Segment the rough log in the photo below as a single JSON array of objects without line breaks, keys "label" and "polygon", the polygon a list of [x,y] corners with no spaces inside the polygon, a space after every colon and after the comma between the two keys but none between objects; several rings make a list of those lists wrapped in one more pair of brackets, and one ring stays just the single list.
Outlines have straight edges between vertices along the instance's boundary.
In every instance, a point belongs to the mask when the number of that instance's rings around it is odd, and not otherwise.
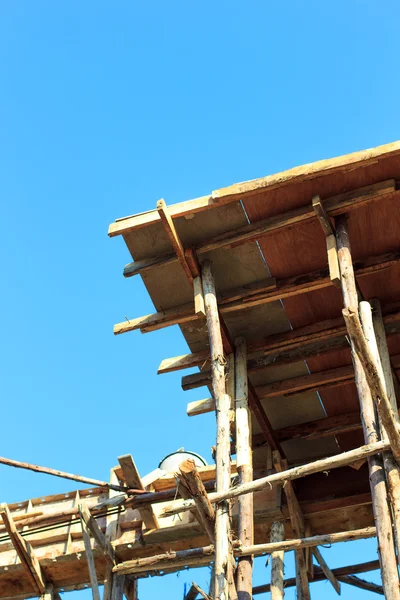
[{"label": "rough log", "polygon": [[97,576],[96,571],[95,562],[92,549],[91,542],[90,534],[84,518],[82,509],[82,505],[79,505],[79,510],[81,517],[82,534],[85,548],[86,559],[87,561],[90,580],[93,600],[100,600],[100,595]]},{"label": "rough log", "polygon": [[[364,438],[366,443],[375,442],[379,439],[374,404],[372,399],[373,391],[370,386],[373,381],[368,375],[367,362],[364,366],[361,361],[361,356],[370,359],[366,342],[358,315],[358,296],[353,266],[346,217],[340,217],[336,223],[336,232],[344,305],[343,313],[350,338],[355,372],[355,377],[361,410],[361,418],[363,426]],[[378,456],[371,456],[369,460],[370,484],[375,522],[377,530],[378,543],[383,585],[387,598],[394,600],[400,600],[398,574],[394,547],[391,517],[389,507],[382,459]],[[359,352],[361,348],[367,351],[367,357]]]},{"label": "rough log", "polygon": [[313,553],[320,566],[326,577],[329,581],[339,596],[341,593],[341,588],[340,584],[332,571],[327,564],[318,548],[313,548]]},{"label": "rough log", "polygon": [[[217,492],[209,494],[209,498],[212,503],[220,502],[221,500],[238,497],[243,494],[259,491],[274,484],[284,484],[284,482],[293,480],[313,474],[352,464],[361,460],[382,452],[390,447],[389,443],[385,441],[379,441],[372,444],[365,445],[359,448],[303,465],[294,467],[279,473],[274,473],[265,477],[255,480],[249,483],[236,486],[225,492]],[[183,501],[179,500],[163,508],[162,515],[168,516],[192,509],[195,506],[193,501]]]},{"label": "rough log", "polygon": [[[191,566],[207,564],[213,560],[214,554],[214,545],[209,546],[179,551],[171,551],[167,553],[149,557],[135,559],[120,563],[113,568],[113,573],[124,574],[136,574],[144,572],[149,572],[182,566]],[[242,547],[237,545],[234,546],[234,555],[239,556],[249,553],[258,556],[269,554],[278,551],[282,551],[286,552],[300,548],[314,547],[320,545],[344,542],[370,538],[376,535],[376,527],[367,527],[362,529],[323,535],[317,535],[305,538]]]},{"label": "rough log", "polygon": [[[202,267],[202,280],[211,357],[212,387],[216,405],[217,436],[216,455],[216,486],[217,492],[224,493],[230,488],[230,399],[226,392],[225,371],[225,360],[216,294],[210,261],[205,261]],[[231,559],[229,503],[225,500],[218,504],[215,513],[215,546],[216,550],[215,563],[215,595],[217,600],[228,600],[228,565]]]},{"label": "rough log", "polygon": [[374,583],[366,581],[353,575],[343,576],[339,577],[340,581],[352,586],[379,594],[384,595],[383,587]]}]

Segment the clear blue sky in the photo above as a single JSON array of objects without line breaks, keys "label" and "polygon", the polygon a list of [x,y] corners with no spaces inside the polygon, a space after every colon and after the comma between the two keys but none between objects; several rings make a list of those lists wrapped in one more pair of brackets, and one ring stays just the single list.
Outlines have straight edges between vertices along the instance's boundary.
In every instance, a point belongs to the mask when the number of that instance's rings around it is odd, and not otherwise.
[{"label": "clear blue sky", "polygon": [[[122,239],[108,240],[106,227],[117,217],[153,208],[160,197],[171,203],[194,197],[231,183],[268,174],[300,164],[382,144],[400,138],[399,104],[400,80],[398,75],[400,6],[396,1],[276,2],[137,2],[0,0],[0,163],[2,292],[0,296],[2,424],[1,455],[105,479],[119,454],[132,453],[142,474],[150,472],[164,455],[183,445],[208,457],[214,434],[212,415],[187,420],[186,403],[200,395],[181,391],[179,373],[157,378],[156,370],[161,358],[185,352],[185,342],[176,328],[146,335],[135,332],[114,339],[111,326],[128,314],[136,317],[153,309],[139,279],[123,280],[122,267],[130,259]],[[12,501],[74,489],[68,482],[0,466],[2,501]],[[207,574],[192,572],[142,582],[140,600],[182,597],[184,581],[204,581]],[[376,543],[367,542],[324,551],[332,566],[376,558]],[[257,560],[256,583],[266,582],[265,559]],[[314,594],[335,597],[328,584],[314,584]],[[364,593],[344,587],[342,598],[360,598]],[[89,592],[69,594],[70,600],[90,597]]]}]

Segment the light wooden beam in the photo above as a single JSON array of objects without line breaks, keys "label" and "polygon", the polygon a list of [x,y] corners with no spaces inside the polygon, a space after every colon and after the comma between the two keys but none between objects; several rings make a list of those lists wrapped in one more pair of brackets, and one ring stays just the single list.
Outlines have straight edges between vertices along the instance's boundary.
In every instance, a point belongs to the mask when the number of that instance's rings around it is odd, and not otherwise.
[{"label": "light wooden beam", "polygon": [[193,278],[189,267],[186,261],[184,248],[177,232],[172,218],[169,212],[166,204],[164,200],[160,199],[157,203],[157,209],[165,230],[170,240],[177,257],[191,285],[193,285]]},{"label": "light wooden beam", "polygon": [[339,576],[340,581],[357,588],[376,593],[380,595],[384,595],[383,587],[374,583],[366,581],[360,578],[353,575],[348,575],[344,576]]},{"label": "light wooden beam", "polygon": [[206,490],[193,460],[187,459],[180,464],[179,469],[179,481],[178,486],[180,490],[184,488],[190,498],[193,498],[197,512],[198,520],[207,534],[212,544],[215,540],[215,511],[210,501]]},{"label": "light wooden beam", "polygon": [[110,542],[106,539],[106,535],[102,531],[95,518],[90,512],[88,508],[86,503],[82,502],[79,506],[79,512],[80,516],[84,521],[87,529],[92,535],[95,540],[102,550],[105,557],[109,564],[114,565],[116,564],[115,554],[114,549]]},{"label": "light wooden beam", "polygon": [[82,503],[78,506],[81,520],[82,534],[85,548],[86,558],[87,562],[91,586],[92,596],[93,600],[100,600],[100,595],[98,581],[92,547],[91,544],[90,531],[86,523],[85,519],[83,515],[83,508]]},{"label": "light wooden beam", "polygon": [[341,588],[340,584],[334,574],[329,567],[323,557],[318,547],[314,547],[312,551],[314,555],[326,577],[329,581],[339,596],[341,593]]},{"label": "light wooden beam", "polygon": [[[223,315],[306,293],[332,286],[328,269],[323,269],[315,272],[301,274],[274,282],[274,280],[266,279],[247,286],[227,290],[222,297],[218,298],[219,311]],[[198,318],[195,313],[193,303],[189,303],[177,307],[132,319],[114,325],[114,334],[117,335],[139,329],[144,333],[173,325],[194,321]],[[355,271],[358,277],[366,276],[372,273],[387,269],[400,262],[400,252],[393,252],[382,255],[370,257],[355,264]]]},{"label": "light wooden beam", "polygon": [[46,582],[39,563],[30,544],[21,536],[16,527],[6,502],[0,505],[0,515],[2,518],[8,534],[22,564],[31,580],[35,590],[36,590],[40,596],[46,592]]},{"label": "light wooden beam", "polygon": [[[118,456],[118,460],[123,472],[128,487],[132,486],[145,492],[145,490],[137,468],[131,455]],[[141,514],[145,524],[148,529],[158,529],[159,525],[158,520],[151,506],[147,506],[140,509]]]}]

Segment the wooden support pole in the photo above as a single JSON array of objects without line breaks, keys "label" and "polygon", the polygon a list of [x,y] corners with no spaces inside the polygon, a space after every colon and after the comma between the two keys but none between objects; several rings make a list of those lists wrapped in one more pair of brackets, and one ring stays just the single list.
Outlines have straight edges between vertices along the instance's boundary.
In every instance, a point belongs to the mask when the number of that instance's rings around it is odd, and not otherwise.
[{"label": "wooden support pole", "polygon": [[[343,312],[350,337],[355,371],[356,384],[360,403],[364,437],[366,443],[374,443],[378,441],[377,425],[371,391],[364,367],[360,360],[360,353],[356,351],[361,347],[365,350],[366,343],[359,319],[358,312],[358,297],[352,261],[346,218],[340,216],[336,223],[336,231],[344,304],[345,308]],[[389,509],[382,459],[377,456],[371,456],[369,460],[370,482],[373,508],[377,533],[383,585],[386,597],[391,600],[400,600],[399,583],[393,539],[391,517]],[[359,342],[356,347],[355,340]]]},{"label": "wooden support pole", "polygon": [[[397,428],[398,426],[398,414],[389,355],[385,335],[379,301],[375,301],[376,312],[373,316],[371,306],[368,302],[360,302],[360,314],[364,335],[373,359],[378,373],[388,398],[394,417]],[[383,462],[386,475],[389,503],[391,509],[397,560],[400,561],[400,468],[397,462],[394,460],[391,452],[385,452],[383,455]],[[388,434],[382,422],[380,424],[380,431],[382,439],[388,440]]]},{"label": "wooden support pole", "polygon": [[314,547],[312,551],[314,555],[326,577],[330,582],[333,587],[339,596],[341,593],[341,588],[340,584],[334,574],[329,567],[323,557],[318,547]]},{"label": "wooden support pole", "polygon": [[[111,545],[113,540],[117,537],[119,524],[119,510],[116,514],[108,515],[106,517],[106,523],[105,540],[107,545]],[[111,600],[112,596],[114,575],[112,571],[113,566],[107,563],[106,567],[103,594],[103,600]],[[109,502],[115,501],[116,498],[120,497],[115,490],[109,489]],[[113,483],[119,482],[115,472],[115,468],[110,469],[110,482]]]},{"label": "wooden support pole", "polygon": [[335,231],[330,218],[319,196],[315,196],[312,202],[313,208],[317,216],[326,237],[327,254],[329,271],[331,281],[335,286],[340,287],[340,272],[338,260]]},{"label": "wooden support pole", "polygon": [[[235,356],[235,408],[237,468],[240,484],[251,482],[253,478],[253,469],[251,439],[251,415],[249,407],[246,342],[244,338],[238,338],[235,342],[236,349]],[[239,498],[238,508],[239,514],[238,537],[243,546],[254,544],[253,501],[253,494],[248,494]],[[237,591],[239,600],[247,600],[251,597],[252,589],[252,576],[253,560],[251,556],[239,557],[237,569]]]},{"label": "wooden support pole", "polygon": [[[271,600],[282,600],[284,596],[284,551],[271,552]],[[274,522],[271,527],[271,534],[270,539],[271,543],[282,541],[284,538],[284,526],[282,522]]]},{"label": "wooden support pole", "polygon": [[[210,261],[205,261],[202,266],[202,281],[204,296],[211,357],[212,387],[216,405],[217,436],[216,451],[216,486],[217,492],[226,492],[230,486],[230,397],[226,394],[225,373],[225,360],[215,287]],[[228,565],[231,557],[229,503],[225,500],[217,505],[215,517],[216,524],[215,531],[216,540],[215,545],[216,552],[215,561],[215,594],[216,600],[228,600]]]},{"label": "wooden support pole", "polygon": [[195,463],[192,459],[187,459],[180,464],[179,469],[179,488],[184,488],[190,498],[193,498],[197,511],[198,520],[207,534],[212,543],[215,539],[215,512],[196,467]]},{"label": "wooden support pole", "polygon": [[[215,550],[213,545],[193,549],[173,551],[155,556],[150,556],[143,558],[137,558],[120,563],[113,568],[113,573],[124,574],[135,574],[185,566],[200,566],[212,562]],[[245,555],[249,552],[256,556],[270,554],[277,551],[282,551],[286,552],[300,548],[314,547],[320,545],[337,543],[371,538],[376,535],[376,527],[368,527],[360,529],[323,535],[317,535],[306,538],[288,540],[277,542],[242,547],[234,543],[234,555],[239,556]]]},{"label": "wooden support pole", "polygon": [[110,542],[107,540],[105,535],[99,526],[96,519],[92,516],[86,504],[87,503],[81,503],[78,508],[81,519],[83,519],[85,523],[87,530],[91,533],[97,544],[101,547],[105,557],[109,564],[114,565],[116,564],[115,555],[114,549]]},{"label": "wooden support pole", "polygon": [[82,509],[82,505],[79,505],[79,511],[81,519],[82,534],[85,548],[86,557],[91,585],[92,592],[92,596],[93,600],[100,600],[100,595],[97,576],[96,571],[95,563],[93,553],[91,545],[91,540],[89,530],[86,524]]}]

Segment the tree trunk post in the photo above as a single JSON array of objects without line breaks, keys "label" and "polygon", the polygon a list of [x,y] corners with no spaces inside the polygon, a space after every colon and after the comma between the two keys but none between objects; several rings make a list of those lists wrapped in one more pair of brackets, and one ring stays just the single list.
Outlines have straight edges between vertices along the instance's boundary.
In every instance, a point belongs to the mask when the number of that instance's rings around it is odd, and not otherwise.
[{"label": "tree trunk post", "polygon": [[[400,600],[399,583],[393,539],[391,517],[388,502],[382,459],[377,454],[368,458],[370,477],[370,481],[373,509],[377,533],[382,580],[386,598],[390,600]],[[340,267],[342,289],[345,308],[354,311],[358,314],[358,297],[351,254],[346,217],[342,216],[336,220],[336,231],[339,263]],[[367,382],[363,368],[351,342],[352,353],[355,371],[355,378],[360,404],[362,421],[365,443],[370,444],[378,441],[377,422],[371,392]]]},{"label": "tree trunk post", "polygon": [[[228,491],[230,483],[230,398],[226,391],[225,371],[226,359],[224,355],[215,286],[210,261],[206,260],[202,266],[202,281],[205,304],[208,334],[210,345],[212,384],[213,393],[216,405],[217,438],[216,447],[216,492]],[[228,600],[228,565],[233,560],[230,536],[231,531],[230,520],[229,502],[225,500],[217,505],[215,513],[215,600]]]},{"label": "tree trunk post", "polygon": [[[282,600],[284,596],[284,551],[278,551],[271,554],[271,582],[270,586],[271,596],[271,600]],[[276,542],[284,540],[284,526],[282,522],[274,522],[271,527],[271,533],[270,538],[271,542]]]}]

